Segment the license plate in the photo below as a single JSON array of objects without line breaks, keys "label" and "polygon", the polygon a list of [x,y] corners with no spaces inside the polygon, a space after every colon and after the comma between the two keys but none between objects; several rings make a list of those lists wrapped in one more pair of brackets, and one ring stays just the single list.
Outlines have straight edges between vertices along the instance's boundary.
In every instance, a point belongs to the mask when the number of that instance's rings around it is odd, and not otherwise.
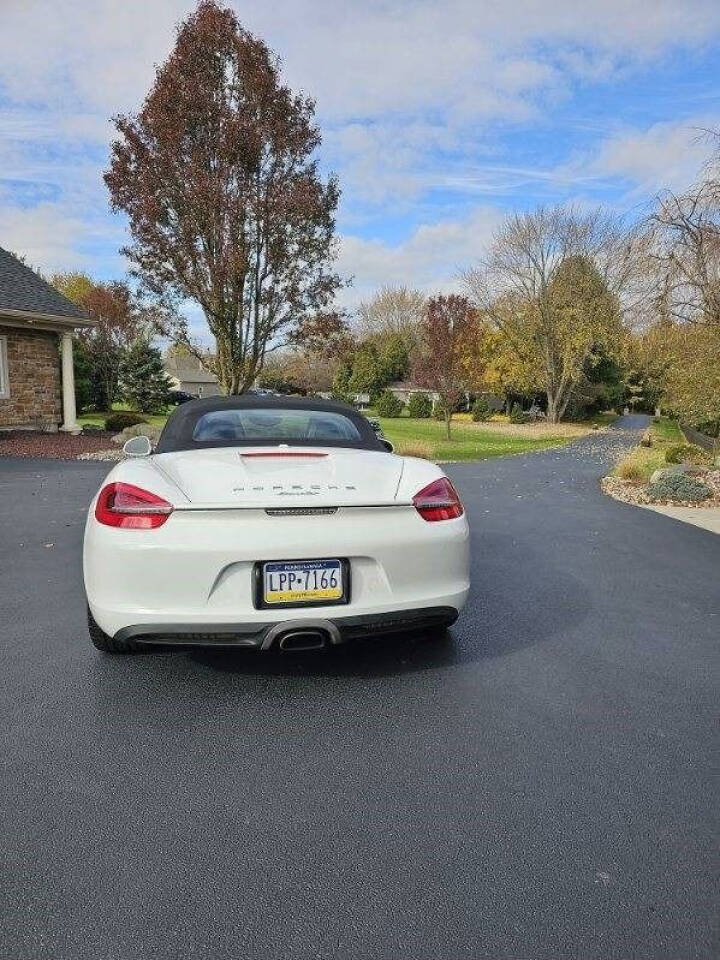
[{"label": "license plate", "polygon": [[262,568],[263,602],[268,605],[314,603],[330,603],[345,602],[346,592],[346,581],[344,565],[340,559],[326,560],[270,562],[265,563]]}]

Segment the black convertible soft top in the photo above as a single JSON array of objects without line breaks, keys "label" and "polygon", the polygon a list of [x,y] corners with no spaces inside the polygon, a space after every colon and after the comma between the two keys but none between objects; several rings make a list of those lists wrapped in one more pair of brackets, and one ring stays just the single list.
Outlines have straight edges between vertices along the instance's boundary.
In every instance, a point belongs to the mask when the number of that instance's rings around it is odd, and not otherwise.
[{"label": "black convertible soft top", "polygon": [[[244,395],[235,396],[217,396],[190,401],[177,407],[167,420],[155,450],[156,454],[185,450],[240,446],[276,446],[280,443],[287,443],[293,446],[333,446],[372,450],[387,450],[387,446],[377,437],[368,419],[346,403],[298,397]],[[198,423],[206,414],[232,410],[311,411],[339,415],[347,419],[357,431],[360,439],[285,439],[281,437],[265,438],[229,439],[215,438],[208,440],[193,439],[193,434]]]}]

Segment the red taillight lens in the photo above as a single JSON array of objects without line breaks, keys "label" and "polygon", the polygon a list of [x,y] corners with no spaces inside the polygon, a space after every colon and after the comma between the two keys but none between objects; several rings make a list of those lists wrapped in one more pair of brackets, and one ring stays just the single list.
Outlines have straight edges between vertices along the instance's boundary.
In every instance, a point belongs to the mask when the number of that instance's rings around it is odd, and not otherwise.
[{"label": "red taillight lens", "polygon": [[462,516],[464,510],[457,493],[449,479],[444,477],[433,482],[417,493],[413,499],[413,503],[419,514],[428,522],[452,519]]},{"label": "red taillight lens", "polygon": [[128,483],[117,482],[109,484],[102,489],[96,502],[95,517],[101,524],[128,529],[154,529],[164,524],[173,510],[173,506],[165,500],[150,492]]}]

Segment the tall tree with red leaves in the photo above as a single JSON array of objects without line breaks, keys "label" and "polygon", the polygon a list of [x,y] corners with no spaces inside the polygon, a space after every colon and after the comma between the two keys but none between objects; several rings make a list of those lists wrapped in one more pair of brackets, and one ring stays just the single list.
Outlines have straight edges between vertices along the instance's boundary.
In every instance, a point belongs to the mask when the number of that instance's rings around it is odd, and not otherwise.
[{"label": "tall tree with red leaves", "polygon": [[185,323],[175,315],[163,332],[202,354],[202,361],[213,368],[225,393],[241,393],[253,383],[268,351],[280,345],[304,317],[326,309],[341,281],[332,268],[335,252],[334,230],[339,191],[335,177],[322,182],[314,155],[322,139],[314,122],[314,101],[294,94],[280,82],[279,62],[266,45],[243,28],[233,12],[211,0],[202,0],[194,14],[179,26],[175,48],[159,71],[139,114],[115,118],[119,138],[113,143],[110,166],[105,176],[114,210],[127,213],[133,243],[124,251],[147,290],[157,296],[178,301],[189,298],[200,305],[216,343],[215,357],[210,359],[192,341]]},{"label": "tall tree with red leaves", "polygon": [[436,296],[428,301],[425,316],[420,326],[421,340],[420,354],[414,366],[413,375],[418,384],[434,391],[439,395],[446,426],[447,439],[451,440],[451,419],[453,409],[464,394],[464,377],[463,354],[475,317],[471,302],[462,295]]}]

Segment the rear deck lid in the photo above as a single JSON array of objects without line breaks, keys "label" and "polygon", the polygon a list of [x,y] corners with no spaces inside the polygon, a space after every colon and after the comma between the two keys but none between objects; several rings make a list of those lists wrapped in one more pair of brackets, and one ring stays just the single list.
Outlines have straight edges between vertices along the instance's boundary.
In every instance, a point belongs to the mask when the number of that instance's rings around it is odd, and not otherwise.
[{"label": "rear deck lid", "polygon": [[190,501],[180,508],[267,508],[384,505],[394,505],[403,469],[403,459],[385,452],[336,448],[309,449],[302,447],[278,446],[274,447],[226,447],[159,454],[153,457],[155,466],[176,485]]}]

